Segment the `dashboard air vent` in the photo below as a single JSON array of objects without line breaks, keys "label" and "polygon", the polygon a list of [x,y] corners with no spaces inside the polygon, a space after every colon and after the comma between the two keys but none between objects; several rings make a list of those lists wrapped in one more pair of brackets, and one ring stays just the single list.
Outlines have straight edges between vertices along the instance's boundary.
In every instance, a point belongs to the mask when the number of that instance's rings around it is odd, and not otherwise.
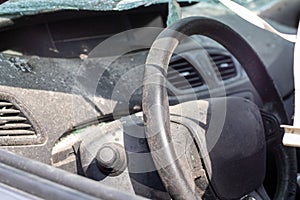
[{"label": "dashboard air vent", "polygon": [[187,61],[183,58],[182,57],[174,56],[171,61],[170,63],[167,77],[169,82],[175,87],[182,90],[190,88],[195,88],[200,86],[204,84],[202,78],[196,69]]},{"label": "dashboard air vent", "polygon": [[34,135],[36,134],[31,124],[28,120],[26,116],[15,106],[10,102],[5,100],[0,100],[0,137],[3,136],[27,136]]},{"label": "dashboard air vent", "polygon": [[217,75],[220,80],[226,80],[236,76],[237,74],[237,72],[235,64],[231,56],[220,53],[209,53],[210,56],[212,60],[215,64],[216,65],[216,69]]},{"label": "dashboard air vent", "polygon": [[[182,90],[199,87],[205,84],[202,77],[196,69],[185,59],[179,56],[173,56],[170,63],[167,77],[169,82],[176,88]],[[237,69],[234,61],[232,56],[226,53],[215,51],[208,51],[209,57],[210,55],[211,61],[216,65],[214,65],[217,77],[221,80],[227,80],[236,76],[237,76]]]}]

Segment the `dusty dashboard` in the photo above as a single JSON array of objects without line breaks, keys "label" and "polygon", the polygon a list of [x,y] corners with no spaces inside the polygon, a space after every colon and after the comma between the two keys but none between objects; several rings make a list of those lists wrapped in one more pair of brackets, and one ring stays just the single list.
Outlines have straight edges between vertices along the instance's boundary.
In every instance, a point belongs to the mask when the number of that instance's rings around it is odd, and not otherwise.
[{"label": "dusty dashboard", "polygon": [[[147,35],[147,40],[152,41],[165,25],[167,6],[161,5],[118,13],[114,12],[106,13],[84,12],[80,14],[69,11],[57,13],[44,14],[37,18],[30,18],[16,19],[15,24],[2,30],[0,34],[1,45],[0,64],[0,145],[4,148],[34,159],[60,167],[71,168],[66,166],[75,160],[68,162],[61,158],[53,158],[52,148],[62,137],[80,127],[99,122],[102,116],[109,116],[106,121],[136,112],[141,111],[141,90],[144,66],[149,46],[140,44],[132,41],[146,41],[138,28],[147,26],[155,27],[153,34]],[[218,86],[223,87],[227,96],[235,95],[249,99],[260,105],[260,100],[239,63],[227,50],[205,37],[195,36],[192,41],[200,45],[195,48],[187,42],[183,44],[179,54],[172,57],[168,74],[168,84],[170,101],[171,105],[196,99],[202,99],[219,95]],[[264,61],[277,82],[288,107],[293,100],[292,92],[293,86],[280,83],[292,76],[290,59],[293,46],[240,20],[233,16],[227,18],[228,23],[244,26],[243,31],[246,38],[253,46]],[[131,29],[138,29],[134,34],[127,34],[124,40],[115,40],[117,51],[109,54],[111,46],[96,46],[114,34]],[[203,71],[211,72],[210,78],[214,80],[216,89],[209,90]],[[121,48],[122,44],[131,44],[134,48],[118,54]],[[196,63],[203,59],[207,60],[206,65]],[[284,74],[280,67],[284,64],[287,66]],[[142,33],[152,32],[147,30]],[[96,47],[101,47],[99,52]]]}]

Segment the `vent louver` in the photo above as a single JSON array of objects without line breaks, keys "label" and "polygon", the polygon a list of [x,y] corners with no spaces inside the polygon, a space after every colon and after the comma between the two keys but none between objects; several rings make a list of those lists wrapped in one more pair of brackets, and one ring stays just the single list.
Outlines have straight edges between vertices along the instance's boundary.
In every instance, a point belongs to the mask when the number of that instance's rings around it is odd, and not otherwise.
[{"label": "vent louver", "polygon": [[168,73],[167,77],[169,82],[175,87],[182,90],[190,88],[195,88],[200,86],[204,84],[202,78],[196,69],[188,62],[184,59],[180,57],[175,57],[176,59],[171,60],[169,67]]},{"label": "vent louver", "polygon": [[237,74],[237,72],[235,64],[231,56],[219,53],[209,53],[209,55],[214,63],[215,63],[218,79],[226,80],[236,76]]},{"label": "vent louver", "polygon": [[15,106],[10,102],[5,100],[0,100],[0,137],[3,136],[27,136],[34,135],[36,134],[31,124],[28,120],[26,116]]},{"label": "vent louver", "polygon": [[[177,89],[184,90],[190,88],[196,88],[201,86],[205,84],[202,77],[196,69],[188,61],[181,57],[177,56],[173,56],[170,63],[167,77],[169,82]],[[236,76],[237,74],[237,70],[233,58],[229,55],[223,53],[215,52],[209,52],[209,56],[211,57],[211,61],[214,62],[215,71],[219,80],[227,80]]]}]

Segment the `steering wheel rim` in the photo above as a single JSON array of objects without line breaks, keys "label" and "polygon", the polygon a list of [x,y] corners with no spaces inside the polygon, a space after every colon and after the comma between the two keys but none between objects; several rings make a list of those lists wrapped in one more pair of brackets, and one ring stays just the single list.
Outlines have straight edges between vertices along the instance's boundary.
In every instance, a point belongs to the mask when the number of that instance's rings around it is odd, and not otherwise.
[{"label": "steering wheel rim", "polygon": [[[169,144],[171,140],[168,97],[166,87],[166,77],[170,60],[173,53],[178,44],[183,40],[182,35],[189,36],[196,34],[206,36],[218,42],[234,55],[244,69],[263,102],[262,110],[274,114],[278,120],[280,124],[288,124],[289,122],[281,97],[273,81],[259,57],[247,42],[237,33],[229,27],[218,21],[213,19],[201,17],[189,17],[181,20],[175,23],[167,29],[161,32],[154,42],[147,57],[143,83],[143,108],[145,127],[145,132],[153,160],[156,167],[161,178],[172,198],[177,199],[193,199],[198,198],[193,195],[193,189],[189,187],[179,163],[174,162],[175,155],[173,146]],[[285,147],[278,141],[274,150],[276,162],[281,164],[278,168],[278,178],[275,199],[295,199],[296,191],[296,177],[297,169],[295,148]],[[166,167],[160,166],[161,158],[169,161],[170,165]],[[160,154],[152,153],[161,150]],[[161,41],[168,41],[162,44]]]}]

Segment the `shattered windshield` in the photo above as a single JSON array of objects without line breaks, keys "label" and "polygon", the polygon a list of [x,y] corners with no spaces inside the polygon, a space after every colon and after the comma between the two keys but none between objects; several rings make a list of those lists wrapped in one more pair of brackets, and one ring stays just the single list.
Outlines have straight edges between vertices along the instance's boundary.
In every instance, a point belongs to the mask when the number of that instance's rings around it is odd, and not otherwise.
[{"label": "shattered windshield", "polygon": [[[0,15],[30,15],[39,13],[43,12],[47,12],[59,10],[90,10],[99,11],[122,10],[126,10],[131,9],[142,6],[148,6],[153,4],[164,3],[168,3],[176,0],[50,0],[9,0],[1,5],[0,6]],[[236,2],[252,10],[259,10],[273,3],[280,1],[281,0],[233,0]],[[188,2],[190,3],[195,2],[199,2],[213,4],[218,3],[218,0],[178,0],[178,2]]]}]

